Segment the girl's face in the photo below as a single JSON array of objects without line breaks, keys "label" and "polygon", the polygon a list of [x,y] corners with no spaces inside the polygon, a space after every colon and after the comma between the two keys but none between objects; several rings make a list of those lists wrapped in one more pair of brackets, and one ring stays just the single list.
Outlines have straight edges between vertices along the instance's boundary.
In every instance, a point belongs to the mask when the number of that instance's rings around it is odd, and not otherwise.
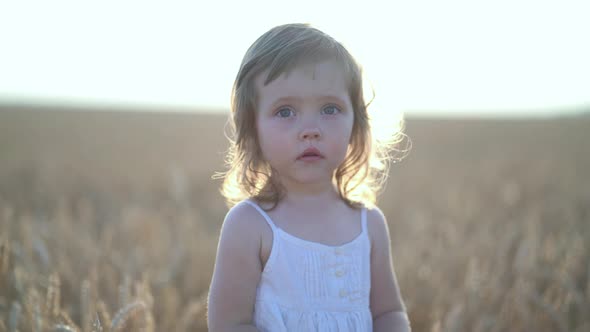
[{"label": "girl's face", "polygon": [[[267,85],[263,84],[268,72],[261,73],[255,80],[258,94],[258,105],[256,117],[257,133],[263,157],[279,174],[280,181],[287,187],[311,185],[315,187],[331,184],[333,172],[345,159],[352,131],[354,115],[346,84],[347,80],[341,67],[335,61],[326,61],[297,67],[287,74],[283,74]],[[307,149],[310,156],[304,155]]]}]

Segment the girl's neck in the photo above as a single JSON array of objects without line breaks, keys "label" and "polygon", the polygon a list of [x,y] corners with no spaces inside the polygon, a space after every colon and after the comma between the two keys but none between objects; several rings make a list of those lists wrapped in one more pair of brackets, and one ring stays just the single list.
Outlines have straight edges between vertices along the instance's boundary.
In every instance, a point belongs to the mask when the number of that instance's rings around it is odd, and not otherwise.
[{"label": "girl's neck", "polygon": [[338,193],[335,187],[331,184],[322,187],[308,188],[310,190],[295,190],[287,188],[287,191],[281,203],[286,206],[307,209],[324,209],[330,204],[341,201]]}]

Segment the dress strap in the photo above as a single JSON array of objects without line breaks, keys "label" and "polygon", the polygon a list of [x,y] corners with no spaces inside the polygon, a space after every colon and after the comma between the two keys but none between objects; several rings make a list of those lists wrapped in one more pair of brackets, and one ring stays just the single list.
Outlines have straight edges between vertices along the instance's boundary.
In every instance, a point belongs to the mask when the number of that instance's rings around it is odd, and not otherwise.
[{"label": "dress strap", "polygon": [[271,228],[274,233],[276,229],[276,227],[273,222],[269,215],[256,203],[249,199],[245,199],[244,202],[254,207],[264,218],[268,224]]},{"label": "dress strap", "polygon": [[361,215],[362,231],[363,233],[367,233],[367,211],[366,207],[363,207],[361,211]]}]

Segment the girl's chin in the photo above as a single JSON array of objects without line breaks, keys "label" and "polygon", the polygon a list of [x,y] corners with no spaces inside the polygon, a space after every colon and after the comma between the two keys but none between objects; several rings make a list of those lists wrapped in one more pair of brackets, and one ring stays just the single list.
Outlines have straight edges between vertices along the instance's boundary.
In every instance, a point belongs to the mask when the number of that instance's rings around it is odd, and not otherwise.
[{"label": "girl's chin", "polygon": [[326,183],[327,185],[331,184],[331,174],[325,174],[322,172],[303,172],[298,174],[291,179],[300,184],[304,184],[317,185],[321,183]]},{"label": "girl's chin", "polygon": [[286,181],[298,184],[311,184],[316,185],[320,183],[325,183],[329,185],[332,183],[333,173],[334,175],[334,170],[330,170],[329,168],[324,166],[325,167],[305,167],[301,168],[297,167],[289,169],[282,173],[279,169],[279,174],[283,174]]}]

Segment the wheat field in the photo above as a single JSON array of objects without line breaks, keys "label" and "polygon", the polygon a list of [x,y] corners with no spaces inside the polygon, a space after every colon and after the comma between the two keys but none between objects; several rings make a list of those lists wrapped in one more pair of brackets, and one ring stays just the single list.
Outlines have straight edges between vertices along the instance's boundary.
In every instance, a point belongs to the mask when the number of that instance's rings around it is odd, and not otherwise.
[{"label": "wheat field", "polygon": [[[0,331],[206,331],[206,297],[212,272],[220,226],[227,209],[219,192],[220,181],[211,179],[212,172],[223,170],[225,116],[200,114],[86,111],[75,112],[57,109],[30,109],[3,107],[0,112]],[[403,161],[392,166],[387,186],[378,201],[389,222],[395,269],[414,331],[590,331],[590,117],[582,115],[568,118],[496,120],[407,118],[406,131],[413,143],[411,151]]]}]

